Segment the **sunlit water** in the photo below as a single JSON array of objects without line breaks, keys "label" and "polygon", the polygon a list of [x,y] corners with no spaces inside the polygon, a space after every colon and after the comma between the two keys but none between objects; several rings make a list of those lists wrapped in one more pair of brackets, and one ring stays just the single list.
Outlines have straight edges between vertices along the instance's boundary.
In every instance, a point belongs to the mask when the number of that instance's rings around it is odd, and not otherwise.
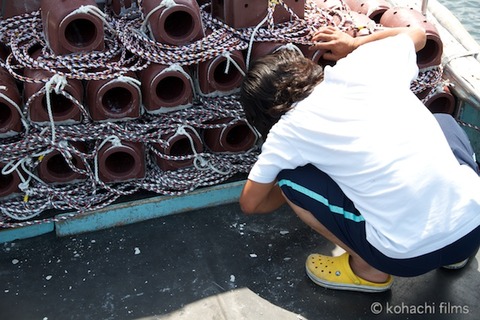
[{"label": "sunlit water", "polygon": [[465,27],[476,40],[480,43],[480,17],[479,13],[480,7],[480,0],[438,0],[438,2],[442,4],[450,10]]}]

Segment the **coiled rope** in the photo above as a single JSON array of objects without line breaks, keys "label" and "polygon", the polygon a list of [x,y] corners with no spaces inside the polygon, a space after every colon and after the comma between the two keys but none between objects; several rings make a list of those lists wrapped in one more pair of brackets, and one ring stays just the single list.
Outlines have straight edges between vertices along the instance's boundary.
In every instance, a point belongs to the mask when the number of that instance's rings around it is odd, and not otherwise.
[{"label": "coiled rope", "polygon": [[[0,162],[5,164],[2,174],[17,173],[21,177],[20,194],[0,200],[0,228],[12,228],[67,219],[79,214],[105,207],[124,197],[142,190],[169,196],[181,195],[201,187],[219,184],[238,174],[247,174],[259,153],[258,145],[242,153],[224,153],[198,152],[185,156],[174,156],[161,153],[154,145],[168,146],[169,142],[162,137],[173,134],[186,134],[185,127],[199,131],[220,128],[246,120],[236,94],[213,96],[197,94],[193,106],[166,113],[152,114],[144,113],[139,119],[115,122],[92,122],[83,104],[64,91],[64,80],[75,79],[83,81],[113,79],[125,79],[126,74],[143,70],[153,63],[176,67],[193,65],[221,56],[228,57],[232,51],[250,50],[253,43],[267,41],[284,43],[290,45],[311,44],[311,31],[319,27],[335,24],[345,32],[362,27],[352,24],[345,6],[329,10],[318,9],[313,0],[307,1],[305,17],[300,19],[283,0],[269,1],[267,14],[257,26],[237,30],[212,17],[207,4],[201,7],[202,24],[212,32],[203,38],[188,45],[174,46],[153,41],[145,27],[142,2],[116,17],[107,5],[105,14],[94,10],[105,22],[105,50],[58,56],[49,49],[43,36],[40,12],[34,12],[0,21],[0,42],[7,44],[12,53],[0,64],[16,79],[24,83],[43,83],[44,88],[26,100],[24,109],[19,106],[24,124],[24,131],[17,136],[0,139]],[[146,174],[143,179],[114,183],[105,183],[98,179],[97,156],[104,143],[113,141],[141,142],[146,146]],[[48,125],[28,121],[28,108],[42,94],[48,95],[53,92],[63,95],[79,108],[83,117],[79,124],[55,124],[51,116]],[[72,170],[83,177],[79,182],[62,185],[48,184],[39,179],[36,172],[44,157],[51,152],[59,152]],[[412,91],[419,92],[440,85],[442,73],[441,67],[420,72],[419,78],[412,84]],[[195,159],[193,166],[170,171],[161,171],[155,161],[155,157],[170,160]],[[30,79],[21,73],[24,68],[45,70],[54,76],[44,79]],[[273,13],[279,6],[290,12],[293,18],[288,22],[277,24],[273,23]],[[216,119],[232,119],[230,123],[214,124]],[[230,59],[226,69],[239,67]],[[86,151],[76,148],[77,142],[86,145]],[[74,159],[80,159],[81,163],[75,163]]]}]

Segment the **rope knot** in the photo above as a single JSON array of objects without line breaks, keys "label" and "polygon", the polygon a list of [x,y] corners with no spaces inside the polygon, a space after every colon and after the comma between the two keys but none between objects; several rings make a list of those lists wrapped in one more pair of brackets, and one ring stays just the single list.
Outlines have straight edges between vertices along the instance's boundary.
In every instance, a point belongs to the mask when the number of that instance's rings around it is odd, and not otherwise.
[{"label": "rope knot", "polygon": [[177,63],[173,64],[169,66],[161,72],[175,71],[185,73],[185,72],[181,65]]},{"label": "rope knot", "polygon": [[111,138],[110,142],[111,142],[113,146],[118,147],[118,146],[122,146],[121,140],[117,137],[115,136]]},{"label": "rope knot", "polygon": [[19,183],[18,186],[19,190],[25,193],[29,192],[28,191],[29,186],[29,182],[25,181],[26,182]]},{"label": "rope knot", "polygon": [[55,74],[45,85],[46,93],[50,93],[54,90],[56,94],[59,94],[63,92],[67,84],[68,84],[66,76],[63,76],[59,74]]},{"label": "rope knot", "polygon": [[161,8],[163,7],[170,8],[176,5],[176,2],[173,0],[163,0],[159,6]]},{"label": "rope knot", "polygon": [[188,134],[186,130],[185,131],[185,126],[180,126],[177,128],[176,135],[186,135]]},{"label": "rope knot", "polygon": [[128,83],[133,85],[136,86],[140,87],[141,86],[141,82],[137,79],[127,76],[122,75],[115,79],[116,81]]},{"label": "rope knot", "polygon": [[69,145],[68,141],[64,140],[61,140],[58,144],[61,149],[62,147],[61,153],[68,159],[72,159],[72,157],[71,153],[66,149],[70,146]]},{"label": "rope knot", "polygon": [[280,5],[280,0],[269,0],[269,5],[273,7],[278,6],[276,5]]},{"label": "rope knot", "polygon": [[227,62],[224,73],[227,74],[229,73],[230,65],[231,64],[233,64],[242,75],[243,76],[245,77],[246,75],[244,71],[232,57],[230,52],[225,52],[221,55],[226,58]]}]

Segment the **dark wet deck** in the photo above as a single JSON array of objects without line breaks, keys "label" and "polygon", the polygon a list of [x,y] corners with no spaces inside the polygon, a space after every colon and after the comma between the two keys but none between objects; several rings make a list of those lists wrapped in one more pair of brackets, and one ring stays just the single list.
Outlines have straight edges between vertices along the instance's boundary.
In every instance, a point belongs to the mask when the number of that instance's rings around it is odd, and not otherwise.
[{"label": "dark wet deck", "polygon": [[480,253],[461,271],[436,270],[417,278],[397,278],[391,292],[376,294],[333,291],[316,286],[304,274],[304,260],[308,254],[315,251],[330,254],[335,248],[308,228],[286,207],[273,214],[260,216],[244,216],[236,203],[160,218],[127,226],[62,238],[50,234],[30,239],[0,244],[0,320],[47,319],[298,319],[463,319],[480,319],[480,275]]}]

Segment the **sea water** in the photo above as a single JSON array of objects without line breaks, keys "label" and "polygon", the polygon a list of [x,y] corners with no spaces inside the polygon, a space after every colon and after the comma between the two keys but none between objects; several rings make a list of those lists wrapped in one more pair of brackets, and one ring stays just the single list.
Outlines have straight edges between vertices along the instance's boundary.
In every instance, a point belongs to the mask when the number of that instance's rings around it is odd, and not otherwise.
[{"label": "sea water", "polygon": [[476,41],[480,43],[480,17],[479,13],[480,7],[480,0],[439,0],[437,1],[443,5],[451,11],[470,33]]}]

